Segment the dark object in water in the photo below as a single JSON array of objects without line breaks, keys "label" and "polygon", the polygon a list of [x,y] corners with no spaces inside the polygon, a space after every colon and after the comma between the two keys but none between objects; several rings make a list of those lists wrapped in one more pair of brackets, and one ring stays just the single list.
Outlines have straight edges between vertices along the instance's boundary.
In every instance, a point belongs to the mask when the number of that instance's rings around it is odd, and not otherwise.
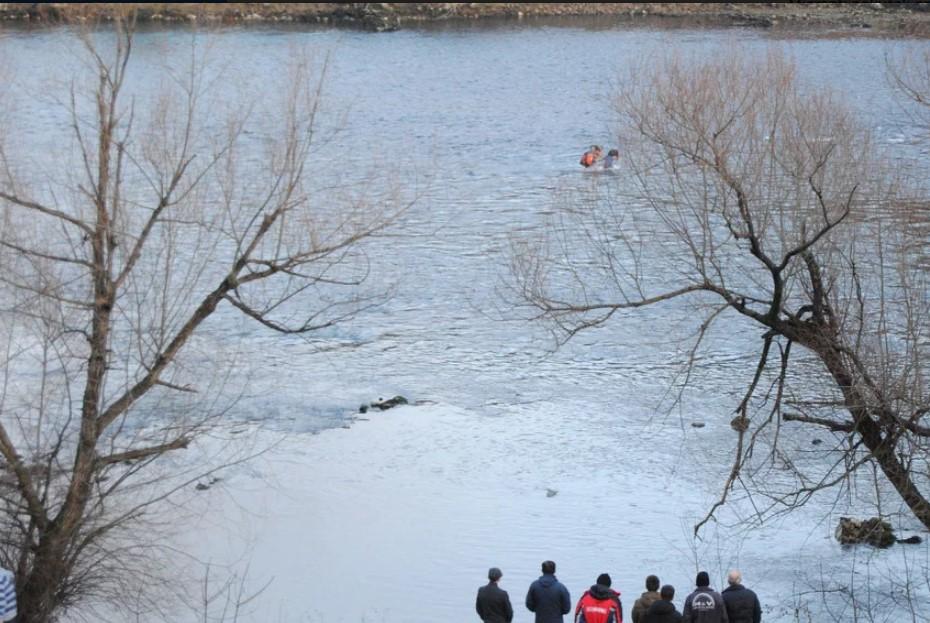
[{"label": "dark object in water", "polygon": [[865,543],[880,548],[886,548],[897,542],[890,524],[877,517],[864,520],[859,520],[847,517],[841,517],[835,535],[838,541],[842,544],[847,545]]},{"label": "dark object in water", "polygon": [[407,399],[399,395],[387,400],[379,399],[378,401],[371,403],[371,407],[379,409],[383,411],[400,405],[404,405],[408,404]]},{"label": "dark object in water", "polygon": [[750,422],[749,418],[741,415],[736,417],[731,420],[730,425],[732,429],[738,432],[744,432],[748,430]]},{"label": "dark object in water", "polygon": [[898,539],[896,543],[907,544],[918,544],[922,543],[922,537],[915,535],[902,539]]}]

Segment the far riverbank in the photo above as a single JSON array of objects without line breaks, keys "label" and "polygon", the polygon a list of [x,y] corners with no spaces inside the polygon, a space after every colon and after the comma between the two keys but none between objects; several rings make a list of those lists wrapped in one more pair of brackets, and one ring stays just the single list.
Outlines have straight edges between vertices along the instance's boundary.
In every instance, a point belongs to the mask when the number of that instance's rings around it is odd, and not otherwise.
[{"label": "far riverbank", "polygon": [[793,3],[144,3],[0,3],[0,21],[39,24],[112,20],[119,12],[134,11],[139,22],[172,22],[213,24],[262,23],[282,22],[324,24],[380,31],[394,30],[422,23],[450,20],[478,20],[490,18],[532,19],[540,17],[595,16],[634,20],[651,17],[682,21],[766,28],[829,27],[919,35],[930,34],[930,3]]}]

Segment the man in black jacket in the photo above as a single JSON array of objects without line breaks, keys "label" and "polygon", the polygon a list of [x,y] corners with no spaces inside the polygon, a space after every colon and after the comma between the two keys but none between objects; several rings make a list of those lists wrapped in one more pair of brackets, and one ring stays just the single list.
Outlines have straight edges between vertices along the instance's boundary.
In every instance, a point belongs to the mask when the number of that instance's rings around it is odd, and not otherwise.
[{"label": "man in black jacket", "polygon": [[555,576],[556,564],[552,561],[543,561],[542,566],[542,576],[531,584],[527,594],[525,604],[528,610],[535,613],[535,623],[563,623],[563,616],[571,611],[572,605],[568,590]]},{"label": "man in black jacket", "polygon": [[681,623],[682,619],[682,614],[677,611],[672,601],[674,597],[675,591],[674,587],[670,585],[663,585],[659,593],[661,598],[655,601],[651,604],[641,620],[641,623]]},{"label": "man in black jacket", "polygon": [[739,570],[733,569],[728,574],[728,587],[722,593],[730,623],[761,623],[761,607],[757,595],[751,590],[746,588],[741,584],[742,578]]},{"label": "man in black jacket", "polygon": [[499,588],[498,583],[502,576],[500,568],[492,567],[488,572],[489,583],[479,588],[476,601],[476,610],[483,623],[511,623],[513,616],[513,611],[507,592]]}]

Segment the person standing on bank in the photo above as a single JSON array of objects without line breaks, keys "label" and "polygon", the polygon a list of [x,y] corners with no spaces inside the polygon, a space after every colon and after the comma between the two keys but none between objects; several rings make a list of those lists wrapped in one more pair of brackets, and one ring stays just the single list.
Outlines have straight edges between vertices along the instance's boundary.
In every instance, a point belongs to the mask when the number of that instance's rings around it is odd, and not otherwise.
[{"label": "person standing on bank", "polygon": [[570,595],[567,589],[555,576],[556,564],[552,561],[544,561],[541,566],[542,570],[542,576],[531,584],[527,594],[525,604],[528,610],[535,613],[535,623],[563,623],[563,616],[571,611],[572,605]]},{"label": "person standing on bank", "polygon": [[622,606],[620,602],[620,594],[610,589],[611,579],[607,573],[603,573],[598,576],[595,584],[588,590],[584,592],[575,609],[575,623],[622,623]]},{"label": "person standing on bank", "polygon": [[676,610],[672,600],[674,599],[675,591],[674,587],[670,585],[663,585],[659,594],[661,598],[653,603],[641,620],[642,623],[681,623],[683,615]]},{"label": "person standing on bank", "polygon": [[734,569],[728,572],[728,588],[724,589],[722,595],[730,623],[761,623],[761,607],[757,596],[752,590],[745,588],[742,584],[742,576],[739,570]]},{"label": "person standing on bank", "polygon": [[513,610],[507,592],[498,587],[498,583],[502,576],[500,568],[493,567],[488,570],[488,584],[479,588],[476,601],[476,611],[481,620],[485,623],[511,623],[513,616]]},{"label": "person standing on bank", "polygon": [[640,597],[634,603],[631,614],[633,623],[643,623],[645,614],[653,603],[661,599],[659,591],[660,581],[658,577],[654,575],[648,575],[645,580],[645,584],[646,592],[643,592]]},{"label": "person standing on bank", "polygon": [[709,576],[706,571],[702,571],[697,574],[696,581],[696,589],[686,598],[683,609],[682,616],[683,623],[729,623],[727,612],[721,594],[710,588]]}]

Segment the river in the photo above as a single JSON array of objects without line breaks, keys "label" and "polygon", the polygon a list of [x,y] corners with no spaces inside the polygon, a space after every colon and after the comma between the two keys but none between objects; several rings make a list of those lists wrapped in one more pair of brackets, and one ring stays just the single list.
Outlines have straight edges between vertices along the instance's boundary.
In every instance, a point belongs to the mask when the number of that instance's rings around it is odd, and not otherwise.
[{"label": "river", "polygon": [[[833,542],[831,514],[843,511],[830,498],[752,532],[720,524],[692,542],[689,529],[719,494],[734,439],[727,422],[752,367],[756,331],[738,326],[709,342],[685,404],[668,413],[668,390],[686,357],[687,308],[663,319],[632,313],[557,350],[544,327],[517,318],[506,305],[507,252],[512,235],[540,228],[560,209],[559,192],[591,183],[576,161],[590,143],[617,146],[610,103],[630,65],[656,54],[713,55],[736,49],[758,55],[775,46],[796,60],[802,81],[835,89],[875,128],[879,141],[910,146],[917,133],[899,113],[885,77],[885,54],[927,49],[926,41],[873,38],[839,32],[665,27],[662,23],[622,24],[605,18],[431,25],[388,33],[269,27],[231,28],[196,36],[209,40],[211,55],[239,78],[228,98],[263,96],[298,49],[330,58],[325,95],[335,140],[319,148],[316,163],[338,163],[339,176],[353,184],[369,179],[377,196],[391,179],[417,198],[401,224],[370,244],[371,287],[391,286],[395,294],[380,307],[307,340],[273,335],[225,315],[202,336],[204,347],[234,340],[242,363],[229,384],[247,388],[229,417],[259,423],[264,432],[287,432],[287,443],[252,472],[232,470],[226,479],[232,494],[256,474],[279,478],[278,488],[244,494],[251,518],[236,525],[249,540],[250,578],[257,586],[272,581],[253,620],[414,623],[474,620],[473,596],[489,565],[501,566],[520,621],[530,621],[521,601],[542,560],[552,557],[575,598],[601,571],[610,571],[629,611],[646,574],[655,572],[678,587],[679,607],[698,566],[711,568],[716,586],[728,566],[738,564],[767,607],[766,621],[793,621],[796,596],[826,560],[827,575],[856,558]],[[67,73],[73,41],[66,30],[0,30],[3,53],[18,80],[28,89]],[[146,66],[182,60],[192,35],[180,29],[140,31],[135,43],[136,87],[145,93]],[[52,145],[59,117],[40,106],[14,119],[40,145]],[[359,405],[397,394],[422,403],[352,423]],[[237,545],[208,520],[211,548],[201,558],[235,557]],[[899,569],[905,554],[893,549],[873,564]],[[232,513],[219,496],[204,508],[207,516]],[[747,510],[739,506],[726,516],[730,523]]]}]

